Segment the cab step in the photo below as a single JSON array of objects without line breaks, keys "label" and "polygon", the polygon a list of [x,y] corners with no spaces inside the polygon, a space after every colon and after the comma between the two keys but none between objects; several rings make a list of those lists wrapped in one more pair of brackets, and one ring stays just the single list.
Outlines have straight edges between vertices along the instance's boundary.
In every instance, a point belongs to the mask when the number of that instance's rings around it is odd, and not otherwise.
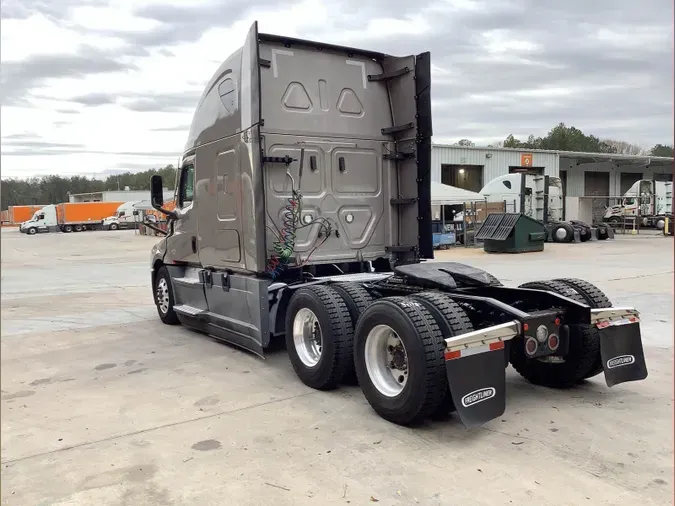
[{"label": "cab step", "polygon": [[180,314],[187,316],[194,317],[198,317],[207,313],[207,311],[202,309],[197,308],[187,305],[174,305],[174,311]]}]

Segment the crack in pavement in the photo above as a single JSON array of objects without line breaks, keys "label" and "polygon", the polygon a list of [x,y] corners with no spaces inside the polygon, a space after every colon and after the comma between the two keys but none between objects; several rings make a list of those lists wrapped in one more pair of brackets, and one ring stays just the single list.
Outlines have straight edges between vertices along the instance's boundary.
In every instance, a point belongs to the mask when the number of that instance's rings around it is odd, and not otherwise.
[{"label": "crack in pavement", "polygon": [[311,395],[316,395],[318,391],[313,391],[281,399],[277,399],[249,406],[214,413],[185,420],[170,423],[126,433],[109,436],[98,440],[85,442],[53,450],[42,452],[13,459],[0,461],[1,465],[13,464],[36,458],[84,447],[146,433],[166,428],[174,427],[223,415],[227,415],[248,410],[279,403],[294,399]]},{"label": "crack in pavement", "polygon": [[631,276],[616,278],[612,278],[605,280],[608,281],[619,281],[633,279],[637,279],[650,277],[657,276],[661,276],[669,274],[673,274],[675,271],[672,270],[663,272],[656,273]]}]

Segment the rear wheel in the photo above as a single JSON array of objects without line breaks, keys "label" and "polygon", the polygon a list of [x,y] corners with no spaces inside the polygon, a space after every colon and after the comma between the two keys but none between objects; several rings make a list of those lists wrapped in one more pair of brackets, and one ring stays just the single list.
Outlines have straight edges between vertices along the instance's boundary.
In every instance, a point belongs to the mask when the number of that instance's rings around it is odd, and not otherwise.
[{"label": "rear wheel", "polygon": [[[593,370],[600,352],[599,335],[586,325],[569,325],[569,352],[563,357],[543,357],[532,359],[526,356],[522,343],[513,343],[510,352],[510,361],[515,370],[522,376],[533,384],[555,388],[568,388],[582,381]],[[586,304],[586,300],[571,286],[558,280],[529,282],[519,286],[525,288],[550,291],[582,303]]]},{"label": "rear wheel", "polygon": [[64,232],[69,233],[73,231],[73,227],[70,225],[65,225],[63,229]]},{"label": "rear wheel", "polygon": [[83,229],[84,228],[80,225],[75,225],[74,230],[76,232],[81,232]]},{"label": "rear wheel", "polygon": [[[612,303],[604,293],[594,285],[587,281],[575,278],[565,278],[556,280],[569,286],[578,292],[588,305],[592,308],[608,308],[612,307]],[[597,375],[603,371],[602,359],[600,353],[598,352],[596,360],[593,366],[589,372],[585,374],[583,380]],[[581,327],[586,331],[596,335],[595,339],[599,341],[598,329],[590,325],[577,325],[574,327]]]},{"label": "rear wheel", "polygon": [[[355,328],[359,318],[365,309],[375,300],[371,294],[364,288],[360,285],[355,283],[337,283],[329,285],[339,294],[346,305],[349,312],[352,324],[352,329]],[[343,381],[349,384],[357,384],[357,379],[353,362],[351,361],[345,374]]]},{"label": "rear wheel", "polygon": [[348,308],[338,292],[329,286],[314,285],[296,290],[290,301],[286,312],[285,333],[286,345],[291,363],[297,375],[303,383],[315,389],[326,390],[337,387],[351,366],[353,359],[353,329]]},{"label": "rear wheel", "polygon": [[[411,298],[417,300],[427,309],[434,319],[440,330],[443,338],[457,336],[474,330],[474,327],[464,309],[461,307],[446,294],[439,292],[424,292],[410,296]],[[441,417],[455,410],[454,403],[449,388],[434,415],[436,417]],[[505,365],[509,365],[507,359]]]},{"label": "rear wheel", "polygon": [[607,240],[609,236],[608,227],[607,225],[603,224],[599,224],[597,227],[597,232],[596,230],[598,240]]},{"label": "rear wheel", "polygon": [[411,425],[419,423],[436,412],[444,399],[448,388],[444,360],[444,341],[440,330],[433,317],[420,301],[402,297],[390,297],[376,300],[364,311],[357,325],[354,344],[354,362],[360,386],[369,404],[383,418],[399,425]]}]

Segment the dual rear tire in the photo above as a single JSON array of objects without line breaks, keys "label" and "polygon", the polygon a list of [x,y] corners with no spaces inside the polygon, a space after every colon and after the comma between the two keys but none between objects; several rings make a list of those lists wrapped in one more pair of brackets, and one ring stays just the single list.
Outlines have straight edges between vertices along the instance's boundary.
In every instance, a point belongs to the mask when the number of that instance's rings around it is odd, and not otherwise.
[{"label": "dual rear tire", "polygon": [[[518,343],[513,343],[510,352],[510,361],[515,370],[522,376],[533,384],[554,388],[570,388],[589,378],[597,375],[603,371],[600,349],[600,339],[598,329],[590,325],[577,325],[569,325],[569,351],[565,356],[554,362],[536,358],[532,359],[525,356],[524,347]],[[611,303],[604,293],[589,282],[574,278],[565,278],[553,280],[528,282],[519,287],[553,292],[594,308],[602,308],[611,307]]]},{"label": "dual rear tire", "polygon": [[322,390],[332,389],[346,382],[351,384],[354,374],[370,406],[383,418],[397,424],[414,425],[429,417],[446,413],[453,409],[445,368],[444,354],[446,337],[474,329],[465,312],[445,294],[428,292],[406,297],[389,297],[376,300],[361,286],[350,283],[329,285],[315,285],[299,289],[291,298],[286,314],[286,342],[290,360],[297,375],[307,386]]}]

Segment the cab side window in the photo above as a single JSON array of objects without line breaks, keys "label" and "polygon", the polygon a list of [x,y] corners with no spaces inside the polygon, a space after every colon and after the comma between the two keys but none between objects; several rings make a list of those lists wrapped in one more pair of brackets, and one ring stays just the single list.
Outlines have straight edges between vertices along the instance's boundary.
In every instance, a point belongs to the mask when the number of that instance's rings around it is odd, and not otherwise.
[{"label": "cab side window", "polygon": [[183,167],[180,180],[179,203],[180,208],[185,207],[192,203],[194,194],[194,165],[188,165]]},{"label": "cab side window", "polygon": [[227,112],[231,115],[235,113],[237,106],[237,97],[233,79],[231,78],[226,78],[219,86],[218,90],[220,98]]}]

